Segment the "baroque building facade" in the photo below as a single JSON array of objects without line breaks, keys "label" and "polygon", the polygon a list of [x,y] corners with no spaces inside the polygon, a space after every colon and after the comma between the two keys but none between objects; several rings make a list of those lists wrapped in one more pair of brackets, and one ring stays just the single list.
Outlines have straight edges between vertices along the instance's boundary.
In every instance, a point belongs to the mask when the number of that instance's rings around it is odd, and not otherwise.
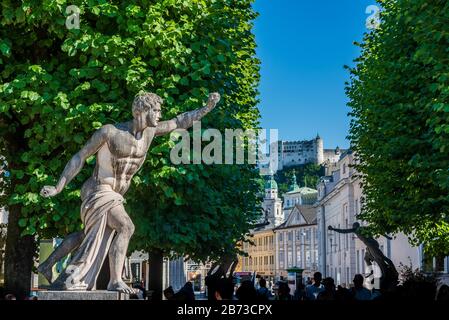
[{"label": "baroque building facade", "polygon": [[[332,174],[321,178],[318,187],[318,200],[314,205],[316,211],[318,244],[318,259],[319,271],[325,276],[334,278],[337,285],[351,286],[354,274],[366,274],[370,273],[364,260],[366,247],[353,233],[343,234],[328,230],[329,226],[341,229],[347,229],[352,228],[353,223],[357,222],[363,225],[367,224],[357,219],[363,207],[363,190],[361,186],[359,176],[352,166],[356,160],[355,155],[350,151],[346,151],[335,165]],[[381,250],[395,265],[399,272],[402,266],[409,266],[415,269],[423,269],[423,259],[422,248],[411,246],[405,234],[397,234],[391,239],[384,237],[377,238]]]}]

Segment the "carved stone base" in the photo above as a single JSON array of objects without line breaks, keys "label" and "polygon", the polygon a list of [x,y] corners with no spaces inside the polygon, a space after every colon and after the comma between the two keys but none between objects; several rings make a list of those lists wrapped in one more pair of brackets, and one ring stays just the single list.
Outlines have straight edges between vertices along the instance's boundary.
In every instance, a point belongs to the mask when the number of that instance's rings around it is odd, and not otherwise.
[{"label": "carved stone base", "polygon": [[129,300],[129,294],[119,293],[120,292],[98,290],[96,291],[39,291],[37,294],[39,300]]}]

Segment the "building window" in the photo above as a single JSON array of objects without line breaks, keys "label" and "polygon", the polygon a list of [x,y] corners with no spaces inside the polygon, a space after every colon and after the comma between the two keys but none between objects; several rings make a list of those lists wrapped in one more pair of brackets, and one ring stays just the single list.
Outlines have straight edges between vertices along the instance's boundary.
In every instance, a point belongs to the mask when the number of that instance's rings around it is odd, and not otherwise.
[{"label": "building window", "polygon": [[366,267],[364,261],[365,253],[365,249],[362,249],[361,254],[361,273],[366,272],[364,271]]},{"label": "building window", "polygon": [[[345,248],[348,249],[349,249],[349,234],[346,234],[345,237]],[[345,227],[348,228],[348,219],[345,219]]]},{"label": "building window", "polygon": [[346,269],[346,279],[345,279],[348,284],[351,282],[350,277],[350,271],[348,266]]},{"label": "building window", "polygon": [[282,242],[283,242],[283,234],[281,231],[279,234],[279,241]]},{"label": "building window", "polygon": [[292,267],[293,261],[292,251],[288,251],[287,259],[288,267]]},{"label": "building window", "polygon": [[356,252],[356,272],[357,274],[361,273],[360,268],[360,252],[358,249]]},{"label": "building window", "polygon": [[279,262],[280,268],[284,268],[284,262],[285,256],[284,258],[284,253],[285,252],[281,251],[279,253]]},{"label": "building window", "polygon": [[289,233],[288,231],[288,241],[293,241],[293,234],[291,230]]},{"label": "building window", "polygon": [[[338,248],[339,252],[341,248],[341,235],[342,234],[338,233]],[[338,225],[338,229],[339,229],[341,228],[339,223]]]},{"label": "building window", "polygon": [[311,240],[311,231],[312,230],[308,229],[306,231],[306,240],[309,244]]}]

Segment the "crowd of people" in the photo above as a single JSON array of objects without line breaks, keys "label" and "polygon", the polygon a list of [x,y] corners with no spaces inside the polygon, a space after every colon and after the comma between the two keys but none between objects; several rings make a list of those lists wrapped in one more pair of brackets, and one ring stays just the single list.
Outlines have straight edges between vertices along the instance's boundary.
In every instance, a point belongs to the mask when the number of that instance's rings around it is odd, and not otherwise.
[{"label": "crowd of people", "polygon": [[[273,300],[286,301],[312,301],[316,300],[329,301],[360,301],[375,300],[381,297],[379,290],[369,290],[364,285],[365,278],[360,274],[355,275],[353,281],[353,285],[350,289],[340,286],[336,286],[333,278],[329,277],[322,279],[322,273],[316,272],[308,285],[299,284],[293,293],[287,282],[282,280],[268,288],[266,279],[262,278],[256,283],[250,280],[246,280],[240,283],[237,288],[232,279],[228,278],[218,279],[213,285],[209,286],[208,300],[237,300],[245,302],[260,302]],[[187,282],[179,292],[174,293],[172,286],[168,288],[163,292],[167,300],[183,301],[187,302],[196,300],[191,282]]]},{"label": "crowd of people", "polygon": [[[316,272],[310,280],[306,281],[306,285],[301,283],[297,284],[295,290],[282,278],[275,283],[269,282],[263,278],[257,278],[256,281],[250,280],[246,280],[236,284],[234,278],[223,278],[206,281],[207,287],[207,300],[236,300],[246,302],[291,301],[363,301],[383,299],[385,300],[417,297],[415,290],[420,292],[424,296],[428,296],[430,300],[434,299],[434,295],[433,290],[425,290],[425,287],[416,284],[412,289],[410,285],[398,287],[395,292],[384,292],[382,295],[379,290],[373,289],[369,289],[364,286],[366,278],[360,274],[355,274],[351,287],[347,288],[341,285],[336,285],[334,279],[330,277],[322,278],[321,272]],[[184,286],[176,293],[171,286],[162,291],[166,300],[177,301],[188,303],[196,300],[196,298],[192,282],[186,282]],[[151,300],[151,296],[147,298],[147,292],[142,283],[134,283],[135,294],[130,295],[129,299]],[[13,294],[5,292],[0,286],[0,300],[17,300],[15,299],[38,300],[35,294],[25,298],[21,297],[17,298]],[[441,298],[436,300],[449,300]]]}]

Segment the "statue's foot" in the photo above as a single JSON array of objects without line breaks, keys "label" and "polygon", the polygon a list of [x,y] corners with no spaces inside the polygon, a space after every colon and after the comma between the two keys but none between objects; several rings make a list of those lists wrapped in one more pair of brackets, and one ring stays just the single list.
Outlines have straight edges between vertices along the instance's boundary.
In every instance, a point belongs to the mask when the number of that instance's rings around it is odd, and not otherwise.
[{"label": "statue's foot", "polygon": [[135,294],[136,293],[134,289],[131,288],[122,281],[121,280],[119,281],[109,282],[107,289],[109,291],[117,291],[123,293],[131,294]]},{"label": "statue's foot", "polygon": [[47,281],[51,284],[52,282],[52,268],[48,267],[45,263],[45,262],[38,266],[37,271],[43,275]]}]

